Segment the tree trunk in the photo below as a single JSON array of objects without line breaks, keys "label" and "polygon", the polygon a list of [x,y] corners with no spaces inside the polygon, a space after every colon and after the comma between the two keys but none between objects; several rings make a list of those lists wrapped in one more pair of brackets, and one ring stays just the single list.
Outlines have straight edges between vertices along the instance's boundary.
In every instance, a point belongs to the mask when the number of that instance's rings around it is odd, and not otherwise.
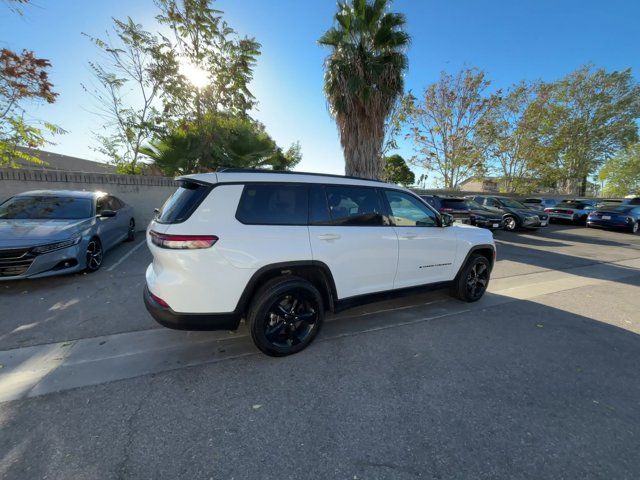
[{"label": "tree trunk", "polygon": [[383,161],[381,153],[384,136],[384,122],[379,126],[365,118],[349,117],[336,118],[339,127],[339,131],[345,159],[345,175],[354,176],[372,179],[381,179],[383,175]]}]

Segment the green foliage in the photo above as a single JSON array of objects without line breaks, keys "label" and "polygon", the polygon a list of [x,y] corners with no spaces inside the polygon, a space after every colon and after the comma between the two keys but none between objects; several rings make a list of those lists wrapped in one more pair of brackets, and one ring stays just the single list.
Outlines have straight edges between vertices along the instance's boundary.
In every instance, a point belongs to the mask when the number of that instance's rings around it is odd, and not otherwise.
[{"label": "green foliage", "polygon": [[101,53],[100,62],[89,62],[96,84],[85,88],[92,96],[97,109],[97,113],[103,121],[102,128],[94,134],[98,144],[96,150],[108,157],[119,173],[136,174],[141,172],[143,166],[139,164],[141,147],[150,140],[162,121],[162,116],[157,106],[164,85],[175,72],[177,67],[166,62],[157,61],[162,52],[162,45],[156,36],[144,30],[141,26],[129,18],[125,21],[115,19],[112,31],[107,33],[105,40],[95,37],[88,37]]},{"label": "green foliage", "polygon": [[509,89],[487,116],[486,121],[482,122],[478,130],[480,141],[485,145],[487,158],[491,164],[487,168],[493,168],[497,170],[501,178],[500,182],[502,191],[510,193],[528,194],[535,190],[539,185],[536,177],[535,162],[542,154],[541,148],[537,135],[539,120],[536,106],[539,85],[520,82]]},{"label": "green foliage", "polygon": [[640,194],[640,143],[635,143],[624,150],[619,152],[605,163],[599,173],[599,179],[606,182],[604,188],[603,192],[605,196],[624,196],[630,194]]},{"label": "green foliage", "polygon": [[396,154],[385,158],[384,177],[385,181],[398,184],[405,186],[413,185],[415,182],[415,174],[410,169],[402,156]]},{"label": "green foliage", "polygon": [[0,52],[0,166],[7,166],[16,168],[21,165],[14,160],[20,159],[25,162],[40,164],[46,163],[36,157],[17,147],[39,148],[49,143],[46,139],[46,134],[52,135],[65,133],[63,129],[51,123],[35,120],[27,120],[26,109],[29,104],[36,102],[54,103],[57,95],[53,90],[53,85],[49,82],[48,73],[51,65],[48,60],[36,57],[34,52],[25,50],[19,53],[3,48]]},{"label": "green foliage", "polygon": [[331,52],[325,63],[325,91],[331,112],[336,120],[345,157],[347,174],[379,179],[383,174],[382,153],[385,136],[385,124],[404,89],[403,74],[407,67],[406,49],[409,43],[409,35],[404,31],[405,19],[402,14],[389,12],[390,0],[352,0],[338,2],[338,11],[334,18],[334,25],[320,38],[319,43],[330,48]]},{"label": "green foliage", "polygon": [[165,175],[171,176],[181,174],[212,171],[221,167],[246,168],[256,168],[271,167],[275,169],[290,169],[301,160],[300,146],[294,143],[284,154],[266,132],[263,125],[249,118],[220,113],[216,114],[209,113],[199,122],[185,122],[168,133],[151,141],[149,146],[142,149],[142,153],[150,157]]},{"label": "green foliage", "polygon": [[568,193],[584,194],[587,177],[595,172],[603,162],[612,157],[615,152],[638,140],[637,120],[640,116],[640,87],[633,79],[630,70],[607,72],[603,69],[595,69],[591,66],[584,66],[557,82],[542,85],[539,94],[540,101],[536,104],[538,123],[538,133],[542,149],[535,166],[541,178],[562,188]]},{"label": "green foliage", "polygon": [[[209,112],[222,111],[243,116],[247,114],[257,103],[249,88],[257,58],[259,57],[261,45],[253,38],[238,36],[222,17],[222,12],[213,8],[211,0],[155,0],[161,12],[156,18],[160,23],[168,26],[173,33],[173,38],[163,37],[162,59],[179,66],[172,83],[166,86],[163,99],[165,113],[181,120],[200,119]],[[205,77],[202,81],[202,85],[195,84],[182,73],[181,64],[199,72]]]},{"label": "green foliage", "polygon": [[452,75],[443,72],[438,82],[428,86],[419,100],[411,94],[405,96],[404,105],[409,131],[407,137],[413,140],[416,153],[412,162],[437,173],[444,188],[456,189],[461,181],[473,174],[483,174],[486,168],[486,153],[487,147],[484,133],[487,129],[486,123],[491,121],[491,114],[500,101],[499,93],[487,94],[490,83],[481,69],[469,68]]}]

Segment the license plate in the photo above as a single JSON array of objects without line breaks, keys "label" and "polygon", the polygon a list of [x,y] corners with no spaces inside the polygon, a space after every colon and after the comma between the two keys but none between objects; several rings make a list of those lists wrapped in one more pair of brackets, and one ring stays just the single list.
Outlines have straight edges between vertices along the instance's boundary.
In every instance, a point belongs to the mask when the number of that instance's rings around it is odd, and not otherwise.
[{"label": "license plate", "polygon": [[611,220],[611,216],[602,216],[602,219],[605,220]]},{"label": "license plate", "polygon": [[493,225],[492,223],[492,228],[498,228],[499,226],[499,224],[495,223]]},{"label": "license plate", "polygon": [[542,221],[541,224],[542,228],[543,227],[547,225],[547,221]]}]

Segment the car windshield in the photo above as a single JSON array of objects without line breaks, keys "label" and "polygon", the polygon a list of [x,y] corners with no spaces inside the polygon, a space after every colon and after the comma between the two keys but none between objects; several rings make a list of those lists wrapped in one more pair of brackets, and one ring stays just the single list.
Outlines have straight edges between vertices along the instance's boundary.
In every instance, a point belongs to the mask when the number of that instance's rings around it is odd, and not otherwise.
[{"label": "car windshield", "polygon": [[78,219],[89,218],[92,214],[92,200],[89,198],[77,198],[65,196],[18,196],[10,199],[0,205],[0,219],[51,219],[55,220],[68,219]]},{"label": "car windshield", "polygon": [[500,200],[503,205],[510,208],[523,209],[528,208],[519,202],[512,199],[506,198],[501,198]]}]

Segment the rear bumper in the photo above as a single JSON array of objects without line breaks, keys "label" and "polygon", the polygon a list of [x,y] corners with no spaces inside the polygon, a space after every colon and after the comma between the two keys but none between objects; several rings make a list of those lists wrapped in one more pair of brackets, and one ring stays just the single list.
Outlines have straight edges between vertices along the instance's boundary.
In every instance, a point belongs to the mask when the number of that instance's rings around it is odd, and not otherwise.
[{"label": "rear bumper", "polygon": [[630,230],[633,226],[631,224],[624,222],[615,222],[587,219],[587,226],[592,227],[604,228],[615,229],[626,229]]},{"label": "rear bumper", "polygon": [[194,313],[196,314],[174,312],[171,308],[167,308],[160,305],[151,297],[148,287],[145,286],[143,296],[146,309],[158,323],[168,328],[180,330],[236,330],[240,322],[241,316],[238,312],[218,313],[211,314],[205,313]]}]

